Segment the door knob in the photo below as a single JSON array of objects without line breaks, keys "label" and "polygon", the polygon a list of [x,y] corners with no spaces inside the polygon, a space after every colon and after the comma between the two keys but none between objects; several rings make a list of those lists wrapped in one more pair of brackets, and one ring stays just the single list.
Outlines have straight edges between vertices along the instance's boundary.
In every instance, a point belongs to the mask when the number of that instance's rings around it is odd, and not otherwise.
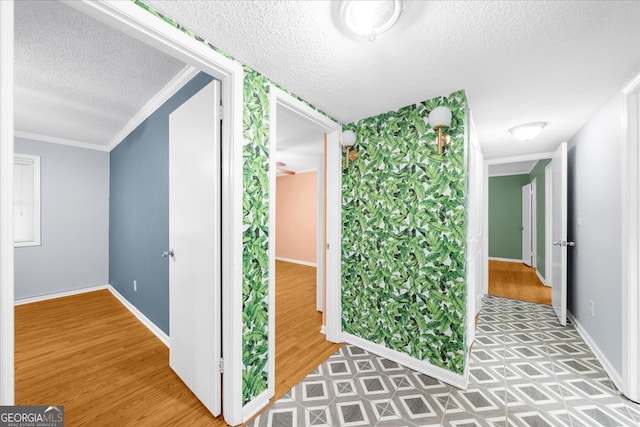
[{"label": "door knob", "polygon": [[570,247],[574,247],[575,245],[575,243],[574,242],[562,240],[563,241],[554,241],[551,243],[555,246],[560,246],[565,247],[569,246]]},{"label": "door knob", "polygon": [[162,251],[161,256],[167,258],[165,257],[169,257],[173,258],[174,257],[174,253],[173,249],[168,249],[170,250]]}]

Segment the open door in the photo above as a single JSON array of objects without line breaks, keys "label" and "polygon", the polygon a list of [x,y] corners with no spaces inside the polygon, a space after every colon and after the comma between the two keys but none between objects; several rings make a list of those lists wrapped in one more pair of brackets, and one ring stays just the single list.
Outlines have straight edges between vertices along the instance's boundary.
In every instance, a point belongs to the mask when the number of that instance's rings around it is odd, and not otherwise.
[{"label": "open door", "polygon": [[218,108],[220,104],[220,89],[218,81],[213,81],[183,104],[170,115],[169,169],[170,199],[169,219],[170,225],[170,249],[162,254],[170,260],[170,366],[195,395],[214,416],[221,414],[221,254],[220,250],[221,234],[221,197],[220,122]]},{"label": "open door", "polygon": [[532,203],[532,187],[530,183],[522,186],[522,262],[528,266],[532,266]]},{"label": "open door", "polygon": [[575,244],[567,241],[567,144],[563,142],[552,157],[551,168],[552,182],[551,186],[552,214],[552,264],[551,268],[552,282],[552,305],[562,326],[566,325],[567,300],[567,248]]}]

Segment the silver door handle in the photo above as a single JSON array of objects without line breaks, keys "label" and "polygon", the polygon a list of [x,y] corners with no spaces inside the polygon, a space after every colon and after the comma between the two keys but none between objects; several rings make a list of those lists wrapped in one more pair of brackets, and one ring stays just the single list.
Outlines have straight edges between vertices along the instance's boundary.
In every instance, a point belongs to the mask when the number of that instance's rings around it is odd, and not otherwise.
[{"label": "silver door handle", "polygon": [[563,241],[554,241],[551,243],[555,246],[560,246],[565,247],[570,246],[568,247],[573,247],[575,246],[575,242],[567,241],[561,240]]},{"label": "silver door handle", "polygon": [[168,249],[170,250],[162,251],[161,256],[165,258],[168,257],[174,258],[174,253],[173,249]]}]

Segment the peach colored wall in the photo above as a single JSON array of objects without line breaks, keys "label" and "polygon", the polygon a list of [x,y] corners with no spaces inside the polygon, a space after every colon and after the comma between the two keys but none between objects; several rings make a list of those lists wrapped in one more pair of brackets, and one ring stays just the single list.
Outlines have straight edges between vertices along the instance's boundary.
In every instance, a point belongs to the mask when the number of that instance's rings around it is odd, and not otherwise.
[{"label": "peach colored wall", "polygon": [[315,171],[295,175],[278,177],[276,181],[276,257],[293,259],[307,262],[316,263],[317,219],[317,175]]}]

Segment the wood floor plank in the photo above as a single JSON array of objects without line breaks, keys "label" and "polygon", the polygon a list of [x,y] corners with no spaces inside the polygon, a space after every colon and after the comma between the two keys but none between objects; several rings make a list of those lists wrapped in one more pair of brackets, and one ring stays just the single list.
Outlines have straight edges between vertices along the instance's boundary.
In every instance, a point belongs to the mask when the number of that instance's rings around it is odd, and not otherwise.
[{"label": "wood floor plank", "polygon": [[544,285],[537,276],[535,268],[529,267],[521,263],[489,260],[489,294],[495,296],[541,304],[551,305],[551,288]]},{"label": "wood floor plank", "polygon": [[[222,417],[214,418],[168,366],[169,350],[107,290],[15,306],[15,338],[16,405],[65,405],[66,426],[90,426],[153,426],[187,425],[192,426],[227,426]],[[322,314],[315,310],[315,268],[278,261],[276,265],[276,382],[274,402],[341,346],[327,341],[320,331]]]}]

